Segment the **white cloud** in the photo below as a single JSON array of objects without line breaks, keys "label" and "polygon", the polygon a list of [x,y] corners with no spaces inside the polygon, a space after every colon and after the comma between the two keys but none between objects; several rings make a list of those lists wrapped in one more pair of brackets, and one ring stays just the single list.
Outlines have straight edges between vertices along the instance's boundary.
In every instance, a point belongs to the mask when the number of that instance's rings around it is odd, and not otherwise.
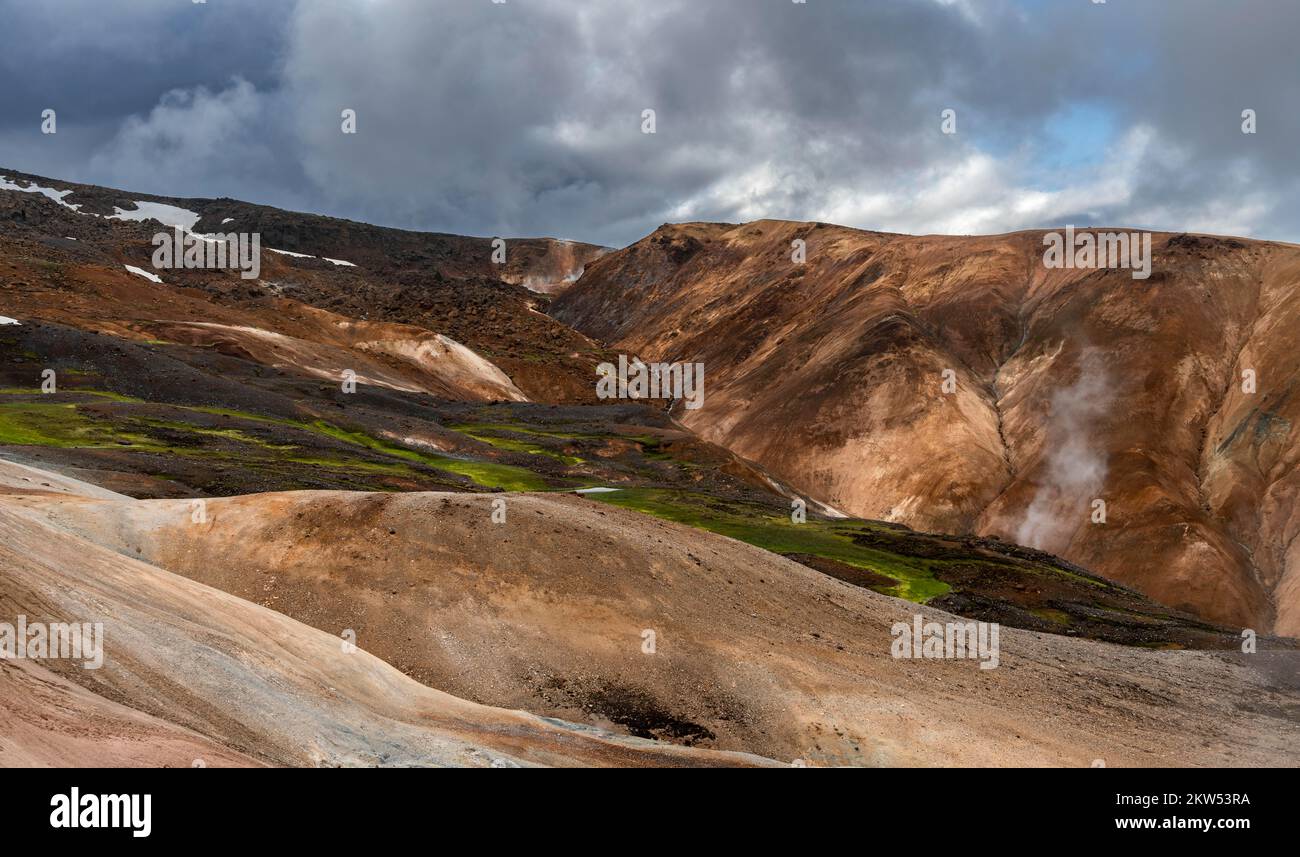
[{"label": "white cloud", "polygon": [[[165,91],[151,108],[126,120],[71,178],[167,195],[236,197],[396,226],[477,234],[548,234],[615,244],[634,240],[666,220],[789,218],[904,232],[995,233],[1073,221],[1288,237],[1300,229],[1295,170],[1276,141],[1296,120],[1269,100],[1295,84],[1295,71],[1219,64],[1220,90],[1263,107],[1258,140],[1236,133],[1237,109],[1206,109],[1202,95],[1163,85],[1157,99],[1138,87],[1179,74],[1204,75],[1189,59],[1150,44],[1142,75],[1123,77],[1123,52],[1169,21],[1168,14],[1143,8],[1119,25],[1115,16],[1052,5],[1028,11],[1006,0],[782,4],[606,1],[577,7],[566,0],[450,5],[431,16],[424,1],[297,3],[285,26],[273,81],[234,78]],[[1043,176],[1055,136],[1047,124],[1078,97],[1101,102],[1123,132],[1097,160],[1062,165]],[[1177,22],[1183,43],[1213,46],[1226,11],[1218,5],[1188,0],[1202,18]],[[7,150],[64,167],[66,152],[4,132],[0,137]],[[959,110],[959,134],[939,134],[939,110]],[[1259,30],[1292,14],[1259,4]],[[641,110],[657,110],[658,134],[640,134]],[[358,134],[340,133],[342,109],[357,110]]]}]

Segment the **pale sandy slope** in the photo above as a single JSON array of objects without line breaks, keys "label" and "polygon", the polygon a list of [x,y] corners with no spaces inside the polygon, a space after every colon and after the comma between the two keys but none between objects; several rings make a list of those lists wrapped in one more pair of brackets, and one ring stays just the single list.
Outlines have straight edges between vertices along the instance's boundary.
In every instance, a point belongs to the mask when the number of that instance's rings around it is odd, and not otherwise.
[{"label": "pale sandy slope", "polygon": [[64,474],[51,472],[6,459],[0,459],[0,494],[19,494],[86,497],[100,499],[130,499],[125,496]]},{"label": "pale sandy slope", "polygon": [[[268,610],[51,528],[33,515],[48,495],[0,496],[0,621],[15,623],[20,614],[32,622],[103,622],[106,658],[103,668],[93,672],[69,661],[0,660],[0,766],[204,765],[632,765],[764,764],[757,758],[661,745],[467,702],[417,683],[364,651],[345,653],[339,639]],[[0,462],[8,483],[29,475]]]},{"label": "pale sandy slope", "polygon": [[[104,546],[83,552],[76,579],[88,597],[114,604],[116,636],[132,660],[116,670],[133,700],[147,696],[133,681],[141,651],[159,637],[164,653],[151,668],[204,689],[203,704],[167,711],[181,723],[238,747],[269,746],[276,758],[298,761],[410,761],[413,743],[429,758],[464,761],[463,732],[434,741],[408,725],[417,711],[457,712],[460,729],[474,732],[475,719],[512,717],[422,689],[368,656],[339,657],[337,634],[353,628],[359,645],[431,687],[480,703],[604,725],[624,714],[708,729],[705,746],[815,764],[914,765],[1158,765],[1298,765],[1300,751],[1295,652],[1248,655],[1149,651],[1003,629],[1000,668],[982,672],[973,661],[895,660],[889,653],[891,623],[911,620],[915,605],[861,590],[738,542],[569,496],[510,495],[506,524],[492,524],[490,496],[306,492],[208,500],[207,523],[193,524],[187,502],[14,498],[6,501],[0,527],[21,537],[17,557],[43,556],[51,543]],[[319,635],[273,614],[122,557],[139,557],[322,629]],[[123,595],[127,576],[155,609],[145,612]],[[73,560],[62,554],[26,583],[35,586]],[[292,687],[293,707],[268,687],[268,674]],[[538,722],[521,718],[512,729],[529,732],[536,749]],[[642,651],[644,630],[656,632],[656,653]],[[195,641],[216,624],[219,646]]]}]

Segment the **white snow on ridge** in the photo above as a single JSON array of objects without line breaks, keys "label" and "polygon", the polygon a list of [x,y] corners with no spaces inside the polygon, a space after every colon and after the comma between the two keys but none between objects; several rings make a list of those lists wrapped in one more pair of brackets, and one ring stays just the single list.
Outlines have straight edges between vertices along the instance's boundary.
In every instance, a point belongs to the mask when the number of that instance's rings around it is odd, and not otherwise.
[{"label": "white snow on ridge", "polygon": [[128,221],[141,221],[152,219],[171,227],[178,227],[185,232],[191,232],[202,216],[197,213],[171,205],[135,200],[136,210],[130,211],[114,206],[114,215],[107,218]]},{"label": "white snow on ridge", "polygon": [[12,181],[6,176],[0,176],[0,190],[7,190],[28,193],[39,193],[67,208],[79,212],[81,204],[71,204],[64,201],[64,197],[72,193],[72,190],[59,191],[52,188],[45,188],[31,183],[28,187],[21,187]]},{"label": "white snow on ridge", "polygon": [[[114,205],[114,213],[105,219],[141,222],[152,219],[170,227],[178,227],[189,234],[201,218],[200,214],[175,206],[165,204],[135,200],[136,209],[130,212]],[[28,193],[39,193],[67,208],[80,214],[98,217],[99,215],[81,211],[82,205],[68,203],[63,200],[72,190],[61,191],[32,184],[27,187],[21,187],[5,176],[0,176],[0,189]]]},{"label": "white snow on ridge", "polygon": [[[167,204],[135,200],[135,210],[129,211],[114,205],[114,213],[105,219],[139,222],[154,220],[209,242],[217,240],[213,236],[194,233],[194,228],[202,217],[199,213]],[[39,193],[69,209],[83,215],[100,216],[80,211],[82,205],[66,203],[64,199],[72,190],[61,191],[32,184],[27,187],[21,187],[6,176],[0,175],[0,189],[26,193]],[[271,248],[264,248],[272,252],[298,258],[311,259],[320,258],[336,266],[345,267],[357,267],[353,262],[325,257],[318,257],[296,252]],[[235,218],[224,218],[221,225],[233,222]]]},{"label": "white snow on ridge", "polygon": [[[176,228],[210,243],[217,240],[214,236],[195,233],[194,228],[202,218],[201,214],[176,206],[160,203],[134,200],[136,209],[129,211],[114,205],[114,213],[105,219],[138,222],[154,220],[168,227]],[[25,193],[38,193],[63,206],[80,214],[98,217],[99,215],[81,211],[82,205],[64,202],[64,198],[75,191],[69,190],[62,191],[33,184],[23,188],[6,176],[0,175],[0,189]],[[320,258],[336,266],[345,267],[357,267],[353,262],[270,248],[263,248],[272,252],[297,258],[312,259]],[[155,276],[132,266],[125,266],[131,271],[161,283]],[[233,222],[235,218],[224,218],[221,225]]]},{"label": "white snow on ridge", "polygon": [[345,261],[333,259],[326,257],[317,257],[306,254],[272,248],[264,248],[271,252],[298,258],[313,259],[320,258],[337,266],[356,267],[355,264]]},{"label": "white snow on ridge", "polygon": [[125,269],[132,273],[145,278],[157,284],[163,284],[161,278],[154,274],[137,267],[129,265],[124,265]]},{"label": "white snow on ridge", "polygon": [[12,318],[4,316],[0,316],[0,326],[20,326],[20,322]]}]

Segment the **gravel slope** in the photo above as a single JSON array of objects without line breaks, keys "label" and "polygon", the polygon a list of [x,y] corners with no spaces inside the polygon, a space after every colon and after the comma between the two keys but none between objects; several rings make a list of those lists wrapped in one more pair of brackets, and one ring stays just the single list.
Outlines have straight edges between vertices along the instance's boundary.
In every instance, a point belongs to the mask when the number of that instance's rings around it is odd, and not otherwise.
[{"label": "gravel slope", "polygon": [[[982,671],[974,660],[898,660],[890,656],[890,626],[918,612],[945,623],[949,615],[878,595],[737,542],[566,495],[511,495],[506,524],[491,523],[493,496],[301,492],[208,500],[206,524],[193,524],[185,501],[100,501],[34,498],[9,500],[5,517],[10,527],[51,528],[215,587],[323,630],[314,656],[336,662],[337,634],[353,628],[359,646],[434,688],[477,702],[662,737],[680,743],[820,764],[905,765],[1127,765],[1300,765],[1296,652],[1241,654],[1154,651],[1002,629],[999,668]],[[321,700],[276,720],[278,729],[320,747]],[[284,618],[240,601],[239,627],[279,627]],[[173,588],[179,579],[132,560],[131,568]],[[656,654],[641,650],[646,628],[656,632]],[[398,679],[377,660],[363,659],[389,683]]]}]

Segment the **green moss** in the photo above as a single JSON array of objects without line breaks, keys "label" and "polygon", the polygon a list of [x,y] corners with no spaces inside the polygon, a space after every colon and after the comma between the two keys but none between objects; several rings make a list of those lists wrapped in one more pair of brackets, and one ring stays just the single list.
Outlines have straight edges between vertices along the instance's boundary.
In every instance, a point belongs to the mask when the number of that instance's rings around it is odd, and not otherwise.
[{"label": "green moss", "polygon": [[1057,625],[1066,626],[1070,625],[1072,620],[1069,614],[1059,610],[1048,608],[1036,608],[1029,611],[1034,615],[1047,621]]},{"label": "green moss", "polygon": [[79,411],[78,406],[71,403],[23,402],[0,404],[0,444],[43,446],[63,448],[103,448],[124,446],[157,451],[167,448],[146,435],[118,430]]},{"label": "green moss", "polygon": [[149,428],[164,429],[206,437],[219,438],[274,451],[285,451],[300,448],[294,444],[277,444],[248,434],[238,429],[200,427],[187,423],[150,418],[133,417],[129,422]]},{"label": "green moss", "polygon": [[[196,448],[173,448],[162,440],[149,436],[149,429],[163,429],[192,435],[198,440],[216,437],[279,453],[296,447],[270,443],[236,428],[207,428],[174,420],[134,417],[129,413],[113,416],[123,425],[114,425],[111,419],[82,411],[76,403],[36,401],[0,403],[0,443],[71,448],[97,448],[122,447],[144,451],[164,451],[179,455],[203,458],[232,458],[231,454]],[[326,437],[380,454],[469,479],[481,487],[511,491],[540,491],[550,487],[544,478],[524,468],[418,452],[322,421],[300,422],[226,409],[172,406],[177,409],[227,417],[235,420],[284,426]],[[318,457],[278,457],[278,461],[416,478],[420,474],[406,463]],[[101,391],[67,391],[71,393],[94,396],[126,404],[141,403],[135,399]],[[13,390],[13,394],[36,395],[35,390]],[[139,426],[144,431],[125,430],[122,426]]]},{"label": "green moss", "polygon": [[[450,456],[420,452],[375,438],[363,432],[345,429],[322,420],[316,420],[309,423],[270,417],[226,409],[202,407],[193,409],[201,412],[238,419],[281,425],[310,432],[378,453],[421,464],[427,467],[466,477],[482,487],[512,491],[545,491],[549,486],[544,478],[524,468],[490,462],[461,459]],[[414,475],[408,467],[405,472]]]},{"label": "green moss", "polygon": [[552,450],[535,443],[513,438],[504,438],[485,433],[458,429],[459,433],[497,448],[520,453],[546,456],[557,460],[569,466],[576,466],[584,463],[584,459]]},{"label": "green moss", "polygon": [[1043,572],[1053,574],[1093,586],[1100,589],[1109,590],[1118,589],[1116,585],[1111,582],[1072,572],[1067,569],[1037,564],[1037,568]]},{"label": "green moss", "polygon": [[633,488],[615,492],[586,495],[592,499],[695,527],[739,540],[775,553],[806,553],[831,559],[874,572],[897,581],[893,586],[883,587],[878,591],[920,603],[949,592],[950,586],[935,577],[931,561],[868,548],[854,543],[851,537],[852,528],[841,523],[810,518],[805,524],[795,524],[786,516],[734,503],[721,503],[706,495],[674,490]]},{"label": "green moss", "polygon": [[370,462],[351,459],[338,459],[315,456],[289,456],[275,459],[274,463],[289,462],[316,467],[322,467],[331,469],[364,473],[371,473],[409,477],[415,478],[419,475],[411,468],[402,464],[379,462]]},{"label": "green moss", "polygon": [[569,440],[585,438],[600,438],[605,436],[600,434],[560,432],[540,429],[530,426],[517,425],[501,423],[463,423],[449,426],[452,430],[472,436],[488,432],[507,432],[530,436],[546,437]]},{"label": "green moss", "polygon": [[[125,403],[147,404],[144,400],[107,391],[70,388],[59,386],[55,394],[45,394],[38,388],[0,388],[0,395],[27,396],[36,396],[55,395],[63,397],[76,395],[89,396]],[[69,374],[61,369],[60,374]],[[57,401],[63,402],[63,398]]]},{"label": "green moss", "polygon": [[465,476],[481,486],[509,491],[535,491],[546,490],[549,486],[544,478],[524,468],[483,461],[455,458],[451,456],[419,452],[381,440],[360,432],[346,430],[322,421],[316,421],[309,426],[314,430],[329,437],[385,454],[420,463],[432,468]]},{"label": "green moss", "polygon": [[545,479],[525,469],[487,462],[444,458],[438,463],[431,466],[465,476],[482,486],[515,492],[547,490],[549,487]]}]

